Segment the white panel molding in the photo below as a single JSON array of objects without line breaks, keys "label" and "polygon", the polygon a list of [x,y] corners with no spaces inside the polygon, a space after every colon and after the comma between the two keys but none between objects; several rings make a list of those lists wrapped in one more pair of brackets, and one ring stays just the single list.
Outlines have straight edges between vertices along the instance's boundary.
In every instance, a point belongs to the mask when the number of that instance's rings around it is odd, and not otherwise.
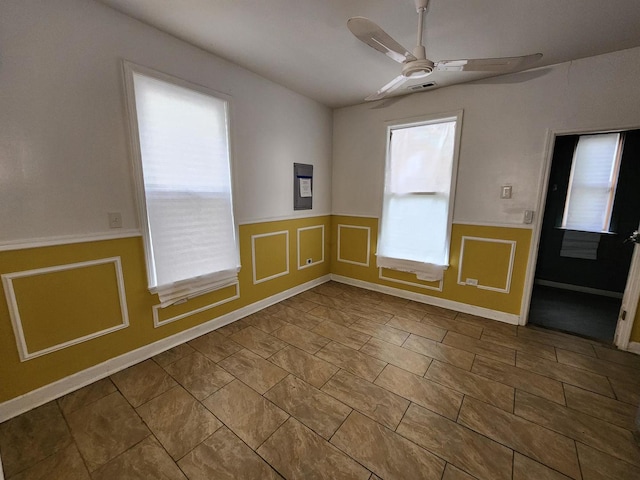
[{"label": "white panel molding", "polygon": [[517,242],[512,240],[507,240],[479,237],[463,236],[461,241],[460,256],[457,283],[458,285],[469,286],[466,282],[462,281],[462,275],[464,256],[465,240],[482,242],[507,244],[511,245],[509,263],[507,274],[505,281],[505,287],[503,288],[492,287],[479,284],[473,286],[480,289],[509,294],[510,290],[511,282],[513,271],[516,246]]},{"label": "white panel molding", "polygon": [[342,276],[340,275],[331,274],[331,280],[338,282],[411,300],[426,304],[449,309],[463,313],[474,315],[514,325],[518,324],[520,316],[508,313],[467,304],[424,294],[412,292],[393,287],[386,286]]},{"label": "white panel molding", "polygon": [[30,239],[24,239],[6,242],[0,244],[0,251],[8,251],[70,244],[85,243],[98,241],[138,237],[142,236],[140,229],[127,229],[116,232],[92,233],[92,234],[46,237]]},{"label": "white panel molding", "polygon": [[329,281],[331,275],[327,275],[318,278],[249,305],[163,339],[111,359],[10,400],[0,403],[0,423],[99,380],[152,357],[169,349],[217,329],[295,295]]},{"label": "white panel molding", "polygon": [[374,219],[378,220],[380,216],[374,215],[357,214],[347,213],[335,213],[335,212],[330,215],[335,216],[341,216],[359,218],[363,218]]},{"label": "white panel molding", "polygon": [[[10,273],[1,275],[18,350],[21,362],[34,358],[111,333],[129,326],[128,312],[120,257],[111,257],[102,259],[30,270]],[[18,304],[13,285],[13,279],[42,275],[55,272],[64,271],[106,264],[114,263],[120,304],[121,320],[120,324],[40,350],[32,352],[28,351]]]},{"label": "white panel molding", "polygon": [[[337,261],[344,263],[353,264],[361,266],[369,267],[370,263],[369,260],[370,256],[371,232],[371,228],[366,226],[347,225],[343,224],[338,224],[337,229]],[[341,258],[341,228],[361,229],[367,231],[367,251],[366,255],[367,261],[365,262],[358,262]]]},{"label": "white panel molding", "polygon": [[[289,230],[273,232],[263,234],[251,235],[252,259],[253,285],[271,280],[290,273],[289,256]],[[255,239],[260,238],[279,235],[283,235],[284,234],[286,238],[286,270],[270,276],[259,279],[257,279],[256,268],[255,241]]]},{"label": "white panel molding", "polygon": [[[316,225],[314,226],[297,228],[297,269],[300,270],[314,266],[319,264],[324,263],[325,259],[325,230],[324,225]],[[300,232],[303,231],[317,229],[321,229],[321,250],[321,258],[319,261],[313,262],[309,264],[300,265],[301,256],[300,253]]]},{"label": "white panel molding", "polygon": [[438,284],[438,287],[434,287],[429,285],[411,282],[404,280],[397,279],[390,277],[385,277],[382,272],[383,268],[379,266],[379,278],[384,280],[417,287],[425,289],[430,290],[441,292],[443,291],[443,280],[441,279]]},{"label": "white panel molding", "polygon": [[240,283],[237,281],[231,285],[235,285],[235,294],[229,297],[193,310],[162,320],[159,317],[159,313],[162,308],[161,304],[155,305],[152,308],[153,321],[154,323],[154,329],[162,326],[182,319],[202,312],[224,304],[240,298]]}]

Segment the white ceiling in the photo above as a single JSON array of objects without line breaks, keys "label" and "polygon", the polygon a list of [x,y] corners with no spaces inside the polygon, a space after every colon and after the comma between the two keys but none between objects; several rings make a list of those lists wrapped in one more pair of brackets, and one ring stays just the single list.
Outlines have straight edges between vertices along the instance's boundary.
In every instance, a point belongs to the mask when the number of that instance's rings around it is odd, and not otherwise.
[{"label": "white ceiling", "polygon": [[[346,22],[352,15],[370,18],[409,50],[415,45],[417,18],[413,0],[99,0],[116,9],[331,107],[356,104],[399,74],[400,65],[357,40],[347,29]],[[550,65],[640,45],[640,0],[431,0],[426,20],[425,35],[427,55],[431,60],[515,56],[540,52],[545,56],[536,66]],[[443,86],[479,78],[479,74],[436,72],[426,79]]]}]

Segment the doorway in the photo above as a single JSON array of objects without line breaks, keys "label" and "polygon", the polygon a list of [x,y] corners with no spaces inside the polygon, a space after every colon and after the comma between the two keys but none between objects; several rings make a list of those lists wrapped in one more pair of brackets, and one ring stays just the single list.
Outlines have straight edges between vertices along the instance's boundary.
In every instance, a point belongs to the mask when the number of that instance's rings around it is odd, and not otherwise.
[{"label": "doorway", "polygon": [[613,343],[634,250],[634,244],[625,240],[638,228],[640,220],[640,130],[596,134],[556,135],[550,169],[528,320],[530,324],[574,334],[608,343]]}]

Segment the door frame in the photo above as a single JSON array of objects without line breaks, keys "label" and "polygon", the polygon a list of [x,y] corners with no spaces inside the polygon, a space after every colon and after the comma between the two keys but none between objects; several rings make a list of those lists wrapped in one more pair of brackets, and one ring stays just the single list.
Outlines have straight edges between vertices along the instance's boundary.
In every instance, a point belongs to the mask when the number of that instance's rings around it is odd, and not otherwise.
[{"label": "door frame", "polygon": [[[541,237],[542,227],[542,222],[546,205],[546,199],[556,137],[564,135],[574,135],[615,132],[640,129],[638,125],[616,127],[573,129],[547,129],[546,136],[546,145],[544,151],[544,160],[539,178],[537,208],[535,216],[530,249],[521,306],[520,325],[527,325],[529,314]],[[640,300],[640,248],[635,245],[622,302],[622,307],[618,317],[614,343],[619,349],[628,350],[630,337],[638,304]],[[622,310],[626,310],[626,320],[621,319]]]}]

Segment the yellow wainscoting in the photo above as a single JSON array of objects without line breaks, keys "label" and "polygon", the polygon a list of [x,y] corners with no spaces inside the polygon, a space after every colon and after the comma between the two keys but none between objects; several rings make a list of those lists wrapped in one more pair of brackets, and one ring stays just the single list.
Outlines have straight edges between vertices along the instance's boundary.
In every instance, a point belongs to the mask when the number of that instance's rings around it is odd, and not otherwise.
[{"label": "yellow wainscoting", "polygon": [[[276,249],[267,253],[260,250],[268,244],[256,242],[257,278],[269,277],[275,272],[283,272],[283,264],[296,265],[298,229],[321,226],[328,232],[331,226],[331,216],[323,216],[243,225],[239,227],[241,267],[238,286],[234,285],[190,299],[186,302],[159,309],[157,296],[148,292],[142,237],[135,237],[14,250],[0,251],[0,275],[50,268],[119,257],[120,261],[129,323],[127,327],[22,361],[16,342],[5,291],[0,298],[0,402],[8,400],[128,352],[191,328],[261,300],[329,274],[330,262],[318,263],[303,269],[291,268],[289,273],[257,284],[253,283],[252,236],[286,231],[287,235],[281,234],[259,238],[277,240]],[[123,323],[120,299],[114,278],[113,262],[88,268],[74,268],[64,272],[12,279],[22,319],[29,352],[49,348]],[[302,235],[300,252],[314,252],[323,250],[318,235]],[[329,238],[324,238],[324,250],[330,251]],[[288,237],[288,259],[283,242]],[[263,258],[277,257],[262,264]]]},{"label": "yellow wainscoting", "polygon": [[78,263],[5,274],[2,277],[21,359],[26,360],[97,336],[106,334],[128,326],[128,315],[120,262],[120,258],[116,257],[88,262]]},{"label": "yellow wainscoting", "polygon": [[[445,272],[442,284],[418,280],[414,274],[403,272],[393,272],[388,269],[378,269],[375,263],[375,255],[377,244],[378,218],[369,217],[333,216],[332,241],[340,246],[332,255],[331,273],[360,280],[481,307],[506,313],[518,315],[520,311],[531,238],[531,229],[457,224],[452,225],[449,266]],[[366,243],[362,237],[350,238],[342,234],[345,230],[344,226],[365,227],[371,232],[369,254],[372,260],[368,267],[362,264],[346,263],[338,257],[338,250],[349,252],[349,259],[363,259],[367,253]],[[458,283],[459,274],[463,278],[477,278],[479,287]],[[465,241],[463,264],[460,264],[463,236],[482,240]],[[338,237],[338,225],[342,225],[340,239]],[[513,257],[510,256],[513,245]]]},{"label": "yellow wainscoting", "polygon": [[255,284],[274,279],[289,273],[290,258],[289,257],[289,230],[280,231],[254,235],[251,236],[252,248],[253,284]]},{"label": "yellow wainscoting", "polygon": [[297,228],[297,265],[298,269],[308,268],[312,266],[325,262],[325,225],[313,225],[315,226]]},{"label": "yellow wainscoting", "polygon": [[364,225],[354,225],[337,223],[337,261],[367,267],[370,265],[370,261],[371,227]]}]

